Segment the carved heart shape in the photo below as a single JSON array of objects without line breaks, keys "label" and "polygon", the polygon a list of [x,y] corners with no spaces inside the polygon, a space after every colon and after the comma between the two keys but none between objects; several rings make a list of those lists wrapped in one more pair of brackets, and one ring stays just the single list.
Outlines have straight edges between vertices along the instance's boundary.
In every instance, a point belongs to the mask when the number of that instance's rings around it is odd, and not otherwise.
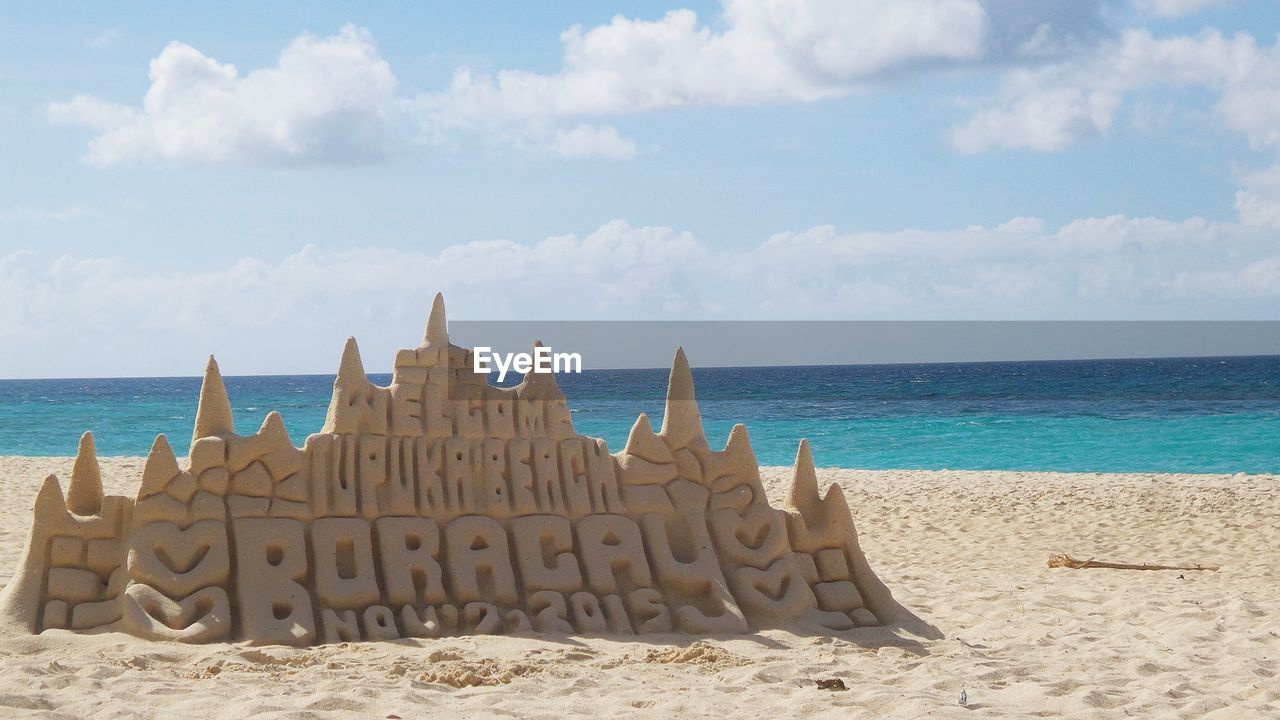
[{"label": "carved heart shape", "polygon": [[208,554],[211,546],[204,544],[193,545],[183,548],[190,551],[190,555],[184,558],[180,556],[175,559],[170,553],[170,548],[163,544],[153,546],[154,551],[158,559],[169,569],[177,573],[187,573],[194,569],[198,563],[204,559]]},{"label": "carved heart shape", "polygon": [[735,531],[735,537],[747,549],[759,551],[767,550],[769,546],[776,546],[775,551],[782,551],[786,542],[785,522],[780,512],[765,506],[754,506],[743,512],[736,513],[738,521]]},{"label": "carved heart shape", "polygon": [[793,618],[808,608],[816,606],[816,600],[810,587],[803,580],[793,562],[787,557],[774,562],[766,571],[748,567],[738,568],[735,572],[734,592],[741,606],[756,614],[780,619]]},{"label": "carved heart shape", "polygon": [[202,520],[183,530],[171,522],[163,521],[152,522],[133,529],[128,567],[131,580],[153,586],[169,596],[186,597],[201,588],[224,584],[229,580],[230,563],[225,524],[215,520]]},{"label": "carved heart shape", "polygon": [[772,528],[768,522],[750,527],[744,522],[735,529],[734,534],[735,538],[746,547],[753,550],[758,550],[768,538],[770,532]]},{"label": "carved heart shape", "polygon": [[226,591],[219,587],[209,587],[194,593],[177,602],[147,584],[135,583],[128,587],[123,598],[123,620],[132,633],[144,638],[169,640],[190,643],[207,642],[226,638],[230,631],[230,609]]},{"label": "carved heart shape", "polygon": [[760,568],[765,568],[790,550],[783,513],[764,506],[753,506],[745,512],[728,509],[713,511],[710,515],[711,526],[722,561],[727,559],[736,564]]},{"label": "carved heart shape", "polygon": [[751,586],[762,595],[775,602],[781,601],[790,587],[793,578],[792,574],[787,572],[780,564],[776,563],[766,571],[755,571],[759,574],[750,580]]}]

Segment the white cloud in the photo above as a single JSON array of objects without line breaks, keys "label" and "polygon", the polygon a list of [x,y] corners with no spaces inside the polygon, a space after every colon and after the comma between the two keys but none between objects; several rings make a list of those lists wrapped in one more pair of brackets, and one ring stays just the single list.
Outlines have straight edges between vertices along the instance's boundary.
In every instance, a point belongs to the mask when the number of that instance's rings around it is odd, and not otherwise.
[{"label": "white cloud", "polygon": [[[636,143],[599,118],[666,108],[815,102],[927,72],[984,63],[1059,57],[1093,42],[1100,32],[1100,0],[1062,3],[1018,0],[721,0],[721,13],[708,22],[689,9],[674,9],[657,19],[615,18],[595,27],[571,26],[561,34],[561,68],[549,74],[514,68],[487,73],[460,66],[446,88],[409,97],[396,95],[397,80],[367,31],[350,25],[327,39],[304,34],[284,49],[276,65],[243,73],[182,42],[171,42],[151,63],[149,89],[140,107],[81,94],[47,108],[51,121],[84,126],[96,131],[85,159],[100,166],[153,157],[183,163],[272,165],[365,162],[383,157],[395,117],[406,113],[416,119],[421,138],[438,142],[465,133],[534,154],[621,159],[636,156]],[[104,45],[117,37],[109,30],[90,42]]]},{"label": "white cloud", "polygon": [[[1037,85],[1034,72],[1022,72],[1028,89],[1015,91],[1006,105],[977,113],[951,132],[951,143],[957,151],[968,154],[980,153],[993,148],[1026,148],[1039,151],[1061,150],[1083,136],[1104,133],[1110,128],[1118,100],[1114,92],[1069,87],[1059,88],[1029,89]],[[1013,81],[1020,86],[1024,82]]]},{"label": "white cloud", "polygon": [[1228,37],[1213,29],[1196,35],[1157,39],[1145,30],[1129,30],[1116,41],[1104,43],[1084,59],[1054,64],[1043,68],[1012,70],[1003,80],[999,99],[990,107],[979,110],[951,131],[951,142],[956,149],[969,154],[995,149],[1023,148],[1040,151],[1057,151],[1084,137],[1107,134],[1127,95],[1147,89],[1163,87],[1199,87],[1218,94],[1214,112],[1226,127],[1245,133],[1256,148],[1280,148],[1280,50],[1276,44],[1260,47],[1252,36],[1243,33]]},{"label": "white cloud", "polygon": [[1242,187],[1236,194],[1235,207],[1243,224],[1271,228],[1280,231],[1280,163],[1266,170],[1249,173],[1242,178]]},{"label": "white cloud", "polygon": [[[1015,218],[995,228],[973,227],[951,231],[849,232],[828,225],[778,234],[741,249],[718,249],[671,227],[636,227],[617,219],[584,236],[568,234],[529,243],[493,240],[452,245],[434,252],[379,248],[326,251],[310,246],[280,260],[247,258],[194,271],[150,270],[119,258],[61,258],[49,263],[30,251],[0,256],[0,376],[164,373],[201,364],[202,355],[216,348],[225,366],[243,372],[330,372],[344,336],[357,329],[372,369],[419,332],[433,292],[444,290],[454,318],[553,319],[1173,319],[1274,317],[1280,310],[1280,249],[1272,226],[1116,216],[1078,220],[1050,230],[1037,218]],[[91,353],[67,352],[72,347],[93,349]]]},{"label": "white cloud", "polygon": [[447,90],[423,95],[415,101],[425,137],[436,140],[456,131],[479,131],[491,134],[544,137],[557,119],[606,116],[673,107],[804,102],[848,94],[885,74],[925,63],[973,60],[983,53],[987,17],[979,0],[724,0],[722,30],[703,24],[691,9],[672,10],[657,20],[635,20],[617,16],[610,23],[586,29],[576,25],[562,33],[563,67],[556,73],[544,74],[523,70],[504,70],[491,74],[460,67]]},{"label": "white cloud", "polygon": [[433,119],[448,123],[476,117],[534,117],[614,114],[686,105],[731,105],[813,100],[844,93],[882,72],[920,61],[971,59],[981,54],[986,15],[978,0],[802,0],[798,2],[725,0],[723,32],[702,24],[691,9],[672,10],[659,20],[632,20],[617,15],[609,24],[586,29],[576,25],[562,33],[563,67],[556,75],[509,69],[492,75],[459,69],[448,91],[423,100]]},{"label": "white cloud", "polygon": [[1176,18],[1196,13],[1204,10],[1229,4],[1233,0],[1136,0],[1136,4],[1139,8],[1164,18]]},{"label": "white cloud", "polygon": [[629,159],[636,155],[637,149],[634,141],[621,137],[613,126],[598,127],[583,123],[568,130],[557,131],[552,150],[556,155],[567,158],[586,158]]},{"label": "white cloud", "polygon": [[[656,21],[616,17],[608,24],[590,28],[574,25],[562,33],[563,68],[553,75],[513,69],[490,74],[459,68],[447,89],[410,98],[396,97],[397,80],[367,31],[350,25],[327,39],[303,34],[283,50],[276,66],[243,73],[181,42],[172,42],[151,63],[149,89],[140,108],[83,94],[47,108],[53,122],[81,125],[97,131],[85,159],[99,166],[149,158],[201,164],[234,163],[264,165],[362,162],[381,158],[397,111],[411,107],[425,138],[440,139],[457,132],[474,132],[524,150],[573,158],[630,158],[637,145],[610,126],[587,121],[594,117],[681,106],[807,102],[849,93],[886,75],[932,64],[971,61],[983,55],[988,20],[981,0],[723,0],[722,30],[703,24],[691,9],[672,10]],[[108,43],[115,37],[104,33],[95,42]]]},{"label": "white cloud", "polygon": [[[397,96],[397,80],[367,31],[350,25],[327,39],[304,34],[284,49],[276,66],[244,72],[175,41],[151,62],[151,85],[140,107],[82,95],[49,106],[49,119],[95,129],[86,159],[101,166],[147,157],[183,162],[272,165],[366,162],[384,157],[396,117],[411,115],[425,140],[441,141],[462,133],[527,152],[570,158],[626,159],[637,155],[637,144],[599,118],[666,108],[812,102],[847,95],[875,85],[938,69],[1010,65],[997,97],[950,131],[951,144],[963,154],[1013,148],[1056,152],[1083,138],[1111,133],[1130,96],[1150,88],[1201,87],[1217,94],[1216,115],[1229,127],[1244,132],[1257,147],[1280,147],[1280,53],[1245,34],[1227,37],[1214,30],[1192,37],[1155,38],[1147,30],[1130,30],[1115,38],[1103,26],[1106,4],[1100,0],[1068,3],[1014,0],[721,0],[722,14],[710,23],[684,8],[651,20],[618,17],[595,27],[572,26],[561,34],[562,66],[549,74],[519,69],[482,72],[461,66],[444,89],[411,97]],[[1208,5],[1202,0],[1145,0],[1150,11],[1169,15]]]},{"label": "white cloud", "polygon": [[367,31],[349,25],[333,36],[321,38],[303,34],[283,49],[276,66],[253,70],[242,75],[233,65],[221,63],[190,46],[173,41],[150,64],[150,85],[141,107],[122,105],[85,95],[51,105],[47,113],[52,121],[84,125],[100,133],[89,143],[88,162],[103,166],[146,157],[203,164],[238,163],[262,165],[365,162],[382,157],[396,107],[397,80]]}]

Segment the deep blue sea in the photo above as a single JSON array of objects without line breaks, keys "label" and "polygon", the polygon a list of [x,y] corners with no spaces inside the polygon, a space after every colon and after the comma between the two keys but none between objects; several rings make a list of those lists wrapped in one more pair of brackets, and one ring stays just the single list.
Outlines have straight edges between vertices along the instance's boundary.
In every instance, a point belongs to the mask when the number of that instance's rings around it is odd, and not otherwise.
[{"label": "deep blue sea", "polygon": [[[745,423],[762,464],[791,464],[799,438],[810,438],[817,465],[852,468],[993,469],[1160,472],[1280,472],[1280,357],[1264,357],[753,368],[694,368],[698,399],[711,444],[721,446],[734,422]],[[148,378],[140,379],[0,380],[0,455],[73,455],[80,432],[93,430],[101,455],[144,455],[157,433],[167,433],[180,455],[190,439],[200,378]],[[621,448],[638,412],[648,412],[655,427],[660,426],[667,370],[618,370],[559,376],[579,433],[604,437],[613,450]],[[253,432],[269,410],[280,410],[297,444],[323,424],[333,375],[226,377],[239,433]],[[370,375],[374,383],[388,384],[389,375]]]}]

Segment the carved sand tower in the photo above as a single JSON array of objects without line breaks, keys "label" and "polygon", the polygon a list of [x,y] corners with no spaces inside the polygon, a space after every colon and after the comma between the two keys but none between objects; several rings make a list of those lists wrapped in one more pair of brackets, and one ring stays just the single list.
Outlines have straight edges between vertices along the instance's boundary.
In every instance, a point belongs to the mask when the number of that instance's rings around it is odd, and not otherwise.
[{"label": "carved sand tower", "polygon": [[612,455],[603,440],[578,435],[554,375],[529,373],[516,388],[496,388],[472,370],[470,351],[448,343],[442,298],[437,295],[421,345],[397,353],[391,386],[377,387],[367,379],[353,338],[344,349],[325,426],[299,449],[292,445],[279,414],[270,413],[256,434],[237,436],[217,363],[208,362],[186,467],[181,466],[164,435],[157,437],[145,465],[136,499],[103,495],[92,437],[84,434],[65,497],[57,477],[48,477],[38,495],[27,549],[0,603],[3,616],[33,632],[62,628],[78,631],[122,631],[146,638],[194,642],[237,640],[291,645],[474,633],[642,634],[674,632],[715,636],[774,626],[825,632],[894,622],[900,610],[863,558],[845,496],[835,484],[820,496],[808,445],[800,443],[787,508],[769,506],[745,427],[734,426],[724,450],[711,450],[704,435],[687,360],[676,351],[662,426],[655,434],[645,414],[638,417],[623,450]]}]

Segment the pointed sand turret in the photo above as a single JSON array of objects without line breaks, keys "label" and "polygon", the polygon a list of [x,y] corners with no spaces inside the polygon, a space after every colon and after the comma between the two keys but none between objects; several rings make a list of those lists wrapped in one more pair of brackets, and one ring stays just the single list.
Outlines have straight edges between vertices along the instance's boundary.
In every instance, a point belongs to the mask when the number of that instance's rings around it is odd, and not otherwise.
[{"label": "pointed sand turret", "polygon": [[932,639],[943,637],[938,629],[921,620],[894,600],[891,593],[871,568],[860,546],[858,535],[846,497],[838,483],[832,483],[824,496],[819,496],[815,467],[807,440],[802,440],[797,453],[792,482],[785,504],[788,514],[787,524],[793,549],[798,552],[813,553],[826,548],[843,547],[855,585],[871,614],[864,613],[861,618],[854,617],[860,626],[892,622],[913,632]]},{"label": "pointed sand turret", "polygon": [[[547,400],[564,399],[563,393],[560,389],[554,373],[550,372],[535,372],[535,368],[531,367],[524,375],[521,382],[517,387],[517,393],[522,397],[539,400]],[[536,357],[537,348],[545,347],[541,340],[534,340],[533,345],[533,350],[531,354]]]},{"label": "pointed sand turret", "polygon": [[444,302],[442,293],[437,293],[434,298],[427,323],[422,344],[424,346],[445,346],[449,344]]},{"label": "pointed sand turret", "polygon": [[663,420],[661,429],[658,434],[673,449],[685,447],[700,439],[705,443],[699,409],[696,402],[694,387],[691,371],[683,348],[679,347],[676,352],[670,373]]},{"label": "pointed sand turret", "polygon": [[66,498],[66,509],[81,517],[100,514],[103,496],[100,468],[96,456],[96,451],[92,433],[86,432],[81,436]]},{"label": "pointed sand turret", "polygon": [[52,474],[47,476],[38,493],[35,503],[35,513],[37,520],[49,520],[56,517],[65,516],[66,508],[66,501],[58,477]]},{"label": "pointed sand turret", "polygon": [[164,491],[168,483],[181,472],[173,451],[164,434],[159,434],[156,438],[150,450],[144,466],[141,483],[138,494],[138,500]]},{"label": "pointed sand turret", "polygon": [[265,417],[257,433],[258,436],[289,440],[289,436],[284,422],[282,417],[278,411],[272,410]]},{"label": "pointed sand turret", "polygon": [[201,388],[192,441],[209,436],[234,434],[234,426],[231,407],[224,383],[214,356],[210,355],[206,366],[204,378]]},{"label": "pointed sand turret", "polygon": [[359,432],[362,420],[368,412],[368,404],[374,390],[374,385],[369,381],[364,368],[357,343],[354,337],[349,337],[344,347],[336,377],[333,384],[331,399],[322,433],[344,433]]},{"label": "pointed sand turret", "polygon": [[[727,477],[736,483],[744,484],[752,489],[753,493],[750,502],[767,504],[767,498],[759,474],[759,467],[752,448],[747,429],[743,424],[735,424],[731,430],[724,450],[708,457],[713,470],[707,475],[717,477]],[[717,484],[716,490],[723,489]]]},{"label": "pointed sand turret", "polygon": [[799,447],[793,472],[793,481],[786,500],[786,508],[796,511],[802,524],[793,535],[792,540],[797,549],[808,550],[807,543],[817,543],[821,545],[842,544],[856,539],[851,511],[840,484],[834,482],[829,486],[825,495],[820,495],[812,455],[807,440],[802,440]]},{"label": "pointed sand turret", "polygon": [[624,454],[634,456],[655,463],[674,463],[674,457],[671,451],[653,431],[647,414],[640,413],[630,431],[623,450]]},{"label": "pointed sand turret", "polygon": [[355,337],[348,337],[344,347],[335,383],[335,387],[352,383],[367,384],[368,380],[362,361]]},{"label": "pointed sand turret", "polygon": [[744,424],[738,423],[732,427],[723,452],[724,456],[733,459],[740,459],[755,464],[755,456],[750,442],[748,430]]},{"label": "pointed sand turret", "polygon": [[24,628],[28,632],[38,632],[42,603],[42,593],[50,566],[49,557],[49,539],[63,523],[67,515],[66,503],[57,475],[48,475],[36,496],[33,521],[24,549],[11,579],[0,593],[0,627],[13,626]]},{"label": "pointed sand turret", "polygon": [[820,503],[816,473],[810,448],[807,439],[801,439],[794,464],[792,483],[786,499],[786,505],[796,510],[807,520],[815,515]]}]

